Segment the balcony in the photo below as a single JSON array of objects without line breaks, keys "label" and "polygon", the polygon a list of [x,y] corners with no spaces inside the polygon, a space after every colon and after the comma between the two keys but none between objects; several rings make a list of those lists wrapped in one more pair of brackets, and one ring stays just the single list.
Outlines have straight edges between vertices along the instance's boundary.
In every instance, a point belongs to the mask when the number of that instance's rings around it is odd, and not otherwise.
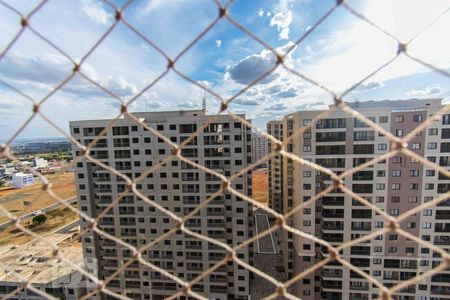
[{"label": "balcony", "polygon": [[369,289],[369,283],[365,282],[350,282],[350,290],[357,290],[368,291]]},{"label": "balcony", "polygon": [[342,209],[324,209],[322,215],[325,218],[344,218],[344,210]]},{"label": "balcony", "polygon": [[450,245],[450,236],[435,236],[434,243],[436,245],[443,245],[447,246]]},{"label": "balcony", "polygon": [[322,288],[327,289],[335,289],[342,290],[342,281],[337,281],[323,280],[321,284]]},{"label": "balcony", "polygon": [[342,278],[342,270],[336,269],[323,269],[322,272],[322,277],[329,277],[338,278]]},{"label": "balcony", "polygon": [[370,247],[358,246],[354,246],[352,247],[351,248],[351,254],[354,255],[365,255],[369,256],[371,254]]},{"label": "balcony", "polygon": [[333,197],[329,196],[327,197],[323,197],[322,200],[322,205],[325,206],[343,206],[344,204],[344,197]]}]

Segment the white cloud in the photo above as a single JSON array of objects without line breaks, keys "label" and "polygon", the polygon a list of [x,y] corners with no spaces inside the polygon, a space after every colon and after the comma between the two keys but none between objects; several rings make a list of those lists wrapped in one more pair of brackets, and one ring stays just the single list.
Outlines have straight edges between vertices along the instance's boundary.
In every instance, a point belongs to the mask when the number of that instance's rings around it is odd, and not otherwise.
[{"label": "white cloud", "polygon": [[260,8],[257,13],[258,13],[258,16],[261,17],[264,15],[264,10],[261,8]]},{"label": "white cloud", "polygon": [[221,47],[222,43],[222,40],[218,39],[215,41],[215,43],[217,48]]},{"label": "white cloud", "polygon": [[191,101],[187,101],[180,103],[177,105],[179,108],[194,109],[201,109],[201,104],[199,103],[195,103]]},{"label": "white cloud", "polygon": [[275,14],[272,18],[270,22],[270,26],[272,27],[276,26],[279,32],[279,39],[289,39],[289,35],[290,31],[289,26],[291,24],[292,20],[292,13],[289,9],[285,12],[279,12]]},{"label": "white cloud", "polygon": [[433,84],[435,85],[429,85],[422,90],[412,90],[408,92],[404,93],[408,96],[430,96],[430,95],[434,96],[441,95],[443,91],[442,87],[438,84]]},{"label": "white cloud", "polygon": [[82,8],[83,10],[90,19],[96,23],[105,25],[110,24],[113,18],[114,17],[110,14],[103,8],[102,3],[96,0],[82,0]]}]

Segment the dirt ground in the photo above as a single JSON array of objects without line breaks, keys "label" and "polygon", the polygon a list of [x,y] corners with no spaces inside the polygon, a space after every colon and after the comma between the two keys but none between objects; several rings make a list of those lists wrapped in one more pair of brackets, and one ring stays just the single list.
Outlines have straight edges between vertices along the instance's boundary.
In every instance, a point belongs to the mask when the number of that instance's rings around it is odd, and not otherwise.
[{"label": "dirt ground", "polygon": [[261,170],[254,170],[252,174],[253,197],[253,199],[266,204],[268,203],[268,177],[267,170],[263,169]]},{"label": "dirt ground", "polygon": [[[40,225],[35,225],[31,224],[31,220],[29,220],[28,228],[35,233],[41,236],[49,233],[66,224],[68,224],[76,220],[79,216],[66,207],[67,208],[60,208],[46,213],[47,218],[46,222]],[[29,241],[34,238],[30,236],[17,229],[12,226],[7,226],[9,227],[0,233],[0,246],[7,244],[23,244]],[[23,225],[26,227],[24,223]]]},{"label": "dirt ground", "polygon": [[[21,189],[13,189],[0,191],[0,204],[7,209],[11,213],[15,214],[17,216],[49,206],[57,202],[57,201],[42,190],[40,181],[35,178],[36,183],[32,186]],[[74,173],[64,173],[58,174],[46,175],[47,179],[51,182],[53,191],[59,196],[65,199],[70,198],[76,195],[74,176]],[[0,211],[0,223],[7,221],[8,220]],[[26,201],[33,203],[31,207],[24,207],[23,202]]]}]

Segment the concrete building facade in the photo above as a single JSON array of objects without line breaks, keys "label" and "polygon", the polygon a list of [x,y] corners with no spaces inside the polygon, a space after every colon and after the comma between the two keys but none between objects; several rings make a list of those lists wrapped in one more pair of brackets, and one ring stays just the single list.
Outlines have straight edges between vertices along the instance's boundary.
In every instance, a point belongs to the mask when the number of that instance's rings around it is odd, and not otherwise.
[{"label": "concrete building facade", "polygon": [[[404,155],[397,155],[387,161],[383,161],[345,178],[344,183],[356,193],[392,216],[397,216],[450,190],[450,180],[436,171]],[[358,120],[337,108],[287,145],[287,150],[303,158],[330,169],[338,174],[388,152],[391,146],[389,140]],[[341,256],[374,277],[388,287],[416,276],[436,266],[440,261],[428,248],[419,247],[416,243],[397,234],[390,233],[344,250]],[[353,240],[386,225],[383,218],[351,197],[336,189],[294,215],[292,220],[294,227],[336,245]],[[296,286],[298,295],[303,299],[373,299],[378,297],[379,289],[354,272],[335,262],[327,265],[300,281]],[[359,102],[351,104],[355,109],[386,130],[401,138],[442,107],[441,99],[413,100]],[[306,166],[295,164],[289,159],[283,158],[283,176],[284,180],[283,203],[290,203],[294,206],[299,205],[332,184],[329,176]],[[402,222],[401,229],[450,251],[450,199],[436,206],[426,209]],[[410,150],[446,168],[450,167],[450,115],[445,115],[442,119],[416,135],[407,145]],[[408,300],[437,300],[450,299],[450,272],[445,271],[396,293],[395,299]],[[293,242],[293,256],[289,258],[289,252],[284,253],[285,261],[292,261],[293,274],[297,274],[312,266],[329,255],[326,248],[309,240],[294,235]],[[324,111],[301,111],[286,116],[283,121],[284,139],[310,123],[312,119]]]},{"label": "concrete building facade", "polygon": [[[90,153],[96,158],[131,178],[135,179],[170,154],[169,146],[131,119],[126,117],[117,122],[95,146]],[[137,185],[138,189],[152,200],[180,216],[188,214],[221,187],[219,178],[201,171],[187,163],[174,158]],[[251,129],[233,120],[229,115],[220,115],[180,151],[183,156],[227,176],[231,176],[251,163]],[[175,226],[174,222],[166,215],[130,192],[99,221],[99,228],[136,247],[145,245]],[[192,280],[223,258],[226,252],[219,247],[180,232],[178,232],[142,253],[143,258],[186,281]],[[191,230],[232,245],[237,245],[252,236],[252,206],[226,191],[184,224]],[[79,209],[94,218],[110,204],[125,187],[123,180],[97,165],[84,159],[75,166]],[[173,281],[139,263],[135,262],[109,284],[108,288],[134,299],[162,299],[178,291],[181,287]],[[180,144],[206,123],[210,117],[202,110],[132,113],[139,120],[163,134],[175,143]],[[249,271],[233,262],[228,262],[192,288],[210,299],[247,299],[249,292]],[[132,253],[126,248],[91,231],[83,237],[83,252],[91,267],[91,272],[97,272],[100,279],[105,279],[132,257]],[[71,135],[83,144],[88,144],[111,120],[95,120],[91,121],[74,121],[70,123]],[[234,179],[232,187],[243,194],[251,195],[251,172]],[[239,259],[252,263],[253,249],[251,245],[237,253]],[[73,150],[74,157],[80,153],[74,145]],[[81,225],[82,230],[88,225],[82,220]]]},{"label": "concrete building facade", "polygon": [[12,181],[14,188],[23,188],[31,185],[34,183],[34,179],[32,174],[19,172],[17,173],[13,173],[12,176]]},{"label": "concrete building facade", "polygon": [[[267,139],[260,135],[256,133],[252,133],[252,162],[257,162],[268,154],[268,143]],[[265,165],[265,162],[264,164],[261,165]]]}]

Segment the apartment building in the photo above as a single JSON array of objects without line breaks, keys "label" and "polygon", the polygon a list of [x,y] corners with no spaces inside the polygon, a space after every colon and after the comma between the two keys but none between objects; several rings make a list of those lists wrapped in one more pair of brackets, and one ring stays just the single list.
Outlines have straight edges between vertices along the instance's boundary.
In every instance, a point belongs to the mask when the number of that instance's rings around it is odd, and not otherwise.
[{"label": "apartment building", "polygon": [[[398,155],[383,161],[345,178],[344,183],[355,192],[392,216],[397,216],[450,190],[450,179],[404,155]],[[355,118],[337,108],[289,144],[287,150],[303,158],[330,169],[338,174],[388,152],[391,146],[389,140]],[[427,248],[420,247],[414,242],[394,233],[389,233],[342,251],[342,257],[389,287],[418,275],[436,266],[440,258]],[[323,239],[335,246],[365,235],[386,225],[382,217],[336,188],[315,203],[306,207],[293,216],[293,227]],[[302,299],[376,299],[380,290],[361,276],[333,261],[297,284],[297,292]],[[409,100],[359,102],[350,104],[355,109],[386,130],[399,137],[404,136],[414,128],[442,108],[441,99]],[[450,251],[450,199],[438,205],[422,211],[402,222],[401,229]],[[308,167],[296,164],[284,157],[283,162],[283,175],[285,188],[283,192],[284,203],[300,204],[332,184],[329,176]],[[444,167],[450,167],[450,115],[445,115],[442,119],[416,135],[407,145],[410,150]],[[408,300],[412,299],[431,300],[450,299],[450,272],[446,271],[428,278],[397,293],[395,299]],[[312,266],[329,255],[326,248],[309,240],[294,235],[293,242],[293,273],[297,274]],[[300,111],[284,117],[283,126],[285,139],[297,130],[309,124],[311,120],[324,111]],[[289,253],[284,252],[285,260],[289,260]]]},{"label": "apartment building", "polygon": [[[252,161],[253,163],[258,161],[267,155],[268,151],[268,144],[267,139],[259,134],[253,132],[252,137]],[[261,166],[262,166],[266,165],[265,164],[264,162]]]},{"label": "apartment building", "polygon": [[[90,153],[97,159],[133,179],[139,176],[170,154],[171,149],[168,145],[128,117],[117,121],[96,144]],[[137,185],[138,189],[150,199],[180,216],[188,214],[221,187],[221,181],[217,177],[204,172],[184,162],[174,158],[163,167],[149,175]],[[233,175],[251,163],[251,130],[228,115],[220,115],[180,151],[183,156],[227,176]],[[142,247],[175,226],[171,218],[130,192],[99,221],[99,227],[104,231],[136,247]],[[186,281],[192,280],[223,258],[226,252],[217,246],[185,234],[180,231],[143,252],[143,258]],[[252,206],[226,191],[184,224],[196,232],[234,246],[252,236]],[[125,188],[124,181],[96,164],[83,159],[76,167],[77,186],[79,209],[91,217],[97,217]],[[108,288],[134,299],[162,299],[180,290],[180,286],[173,281],[135,261],[108,284]],[[203,110],[132,113],[136,118],[169,138],[172,142],[180,144],[208,121],[209,117]],[[211,299],[247,299],[249,292],[249,271],[232,261],[193,286],[193,290]],[[98,273],[99,278],[107,278],[132,257],[132,253],[126,248],[90,230],[82,239],[84,256],[91,262],[91,270]],[[70,121],[71,135],[82,143],[87,145],[111,120]],[[232,182],[232,187],[243,194],[251,195],[251,173],[246,173]],[[253,249],[251,245],[236,254],[244,261],[252,263]],[[79,150],[74,145],[72,154],[77,155]],[[83,220],[80,226],[84,229],[87,225]]]}]

